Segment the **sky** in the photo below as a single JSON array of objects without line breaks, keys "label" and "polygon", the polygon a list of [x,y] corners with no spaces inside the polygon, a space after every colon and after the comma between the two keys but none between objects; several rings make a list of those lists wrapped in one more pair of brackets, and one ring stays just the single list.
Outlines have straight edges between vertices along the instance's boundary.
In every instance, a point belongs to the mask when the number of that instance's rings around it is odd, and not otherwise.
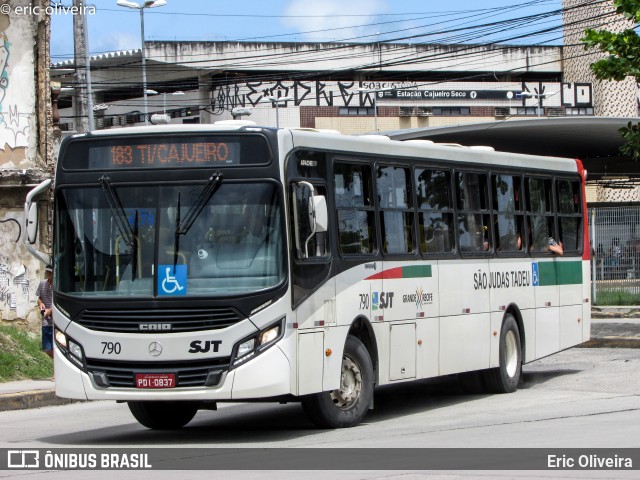
[{"label": "sky", "polygon": [[[144,10],[145,40],[186,41],[218,41],[317,42],[322,41],[435,43],[482,43],[499,41],[510,44],[533,44],[544,42],[548,45],[561,45],[561,34],[556,30],[540,36],[533,33],[561,24],[561,16],[548,14],[561,8],[561,0],[347,0],[238,0],[167,0],[167,5]],[[141,48],[140,11],[117,6],[115,0],[89,0],[85,3],[89,33],[88,44],[91,55],[114,51]],[[51,55],[53,63],[73,57],[73,22],[71,14],[60,11],[52,15]],[[73,0],[57,0],[53,2],[69,7]]]}]

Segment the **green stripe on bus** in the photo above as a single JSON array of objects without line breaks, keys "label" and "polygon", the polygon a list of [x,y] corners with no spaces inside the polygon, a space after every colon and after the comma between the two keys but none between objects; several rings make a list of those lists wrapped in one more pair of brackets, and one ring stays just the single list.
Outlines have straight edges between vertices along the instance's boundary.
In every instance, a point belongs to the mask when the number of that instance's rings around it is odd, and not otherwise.
[{"label": "green stripe on bus", "polygon": [[539,286],[572,285],[582,283],[582,261],[557,262],[552,261],[548,262],[538,262],[539,276]]},{"label": "green stripe on bus", "polygon": [[402,278],[415,278],[432,277],[432,269],[431,265],[418,265],[416,266],[406,266],[402,267]]}]

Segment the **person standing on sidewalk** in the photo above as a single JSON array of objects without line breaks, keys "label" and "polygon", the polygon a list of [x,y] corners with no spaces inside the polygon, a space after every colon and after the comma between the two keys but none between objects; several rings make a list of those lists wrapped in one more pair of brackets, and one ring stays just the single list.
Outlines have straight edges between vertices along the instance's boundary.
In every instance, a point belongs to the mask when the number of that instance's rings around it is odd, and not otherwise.
[{"label": "person standing on sidewalk", "polygon": [[45,280],[41,281],[37,289],[36,294],[38,298],[37,303],[42,316],[42,350],[53,359],[53,331],[52,308],[52,293],[53,269],[51,265],[47,265],[45,268]]}]

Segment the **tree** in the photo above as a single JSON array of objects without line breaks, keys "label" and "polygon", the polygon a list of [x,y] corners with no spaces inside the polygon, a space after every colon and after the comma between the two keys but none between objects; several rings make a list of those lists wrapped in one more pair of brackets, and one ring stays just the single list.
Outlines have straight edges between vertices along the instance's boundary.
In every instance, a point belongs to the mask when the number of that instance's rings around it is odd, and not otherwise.
[{"label": "tree", "polygon": [[[640,81],[640,37],[634,29],[627,29],[619,33],[603,30],[587,29],[582,41],[585,45],[585,49],[597,49],[604,53],[608,54],[608,56],[593,63],[590,67],[597,79],[621,81],[630,76],[635,77],[636,81]],[[635,125],[630,121],[627,126],[618,130],[627,143],[620,148],[622,153],[631,157],[638,162],[640,158],[640,123]],[[636,23],[640,23],[640,0],[614,0],[614,5],[617,13]]]}]

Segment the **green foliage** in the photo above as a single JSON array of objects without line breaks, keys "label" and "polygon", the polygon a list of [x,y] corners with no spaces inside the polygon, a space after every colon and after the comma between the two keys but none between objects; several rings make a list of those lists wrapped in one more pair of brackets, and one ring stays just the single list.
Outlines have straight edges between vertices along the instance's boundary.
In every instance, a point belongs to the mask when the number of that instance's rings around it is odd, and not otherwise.
[{"label": "green foliage", "polygon": [[[609,56],[593,63],[590,67],[598,79],[621,81],[630,76],[635,77],[636,81],[640,81],[640,36],[631,28],[618,33],[602,30],[587,29],[582,40],[586,49],[597,49]],[[640,157],[640,124],[634,125],[630,122],[627,127],[623,127],[619,131],[626,142],[620,149],[623,154],[631,157],[637,161]],[[613,0],[617,13],[623,15],[628,19],[635,22],[640,22],[640,0]]]},{"label": "green foliage", "polygon": [[628,29],[620,33],[614,33],[607,31],[598,31],[591,29],[586,29],[583,41],[586,49],[596,48],[605,53],[610,55],[592,64],[591,68],[597,78],[605,80],[614,80],[619,81],[623,80],[628,76],[640,77],[640,36],[633,30]]},{"label": "green foliage", "polygon": [[29,334],[16,328],[17,327],[0,325],[0,382],[27,379],[38,379],[51,378],[53,375],[53,365],[52,361],[45,353],[41,351],[41,342],[39,336],[35,338],[31,338]]},{"label": "green foliage", "polygon": [[625,155],[632,157],[636,162],[640,157],[640,123],[634,125],[630,121],[626,127],[622,127],[619,131],[627,143],[620,147],[620,151]]},{"label": "green foliage", "polygon": [[640,304],[640,295],[622,291],[598,291],[594,305],[603,306],[632,306]]},{"label": "green foliage", "polygon": [[640,22],[640,0],[614,0],[614,4],[616,7],[616,13],[624,15],[628,19],[636,22]]}]

